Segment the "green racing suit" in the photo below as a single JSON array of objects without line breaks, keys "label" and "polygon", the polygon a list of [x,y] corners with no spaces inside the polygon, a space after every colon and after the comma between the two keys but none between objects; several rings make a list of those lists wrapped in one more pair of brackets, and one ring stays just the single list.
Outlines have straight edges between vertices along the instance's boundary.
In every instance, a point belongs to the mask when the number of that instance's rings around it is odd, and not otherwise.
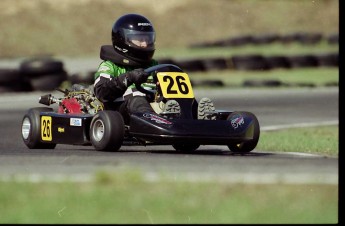
[{"label": "green racing suit", "polygon": [[[111,102],[117,100],[124,100],[128,96],[144,96],[146,95],[140,92],[135,89],[135,85],[133,84],[127,87],[127,85],[120,76],[127,72],[133,70],[138,67],[125,66],[116,64],[109,60],[104,60],[99,66],[94,76],[94,92],[97,98],[102,102]],[[150,89],[154,89],[156,84],[152,84],[152,76],[149,76],[147,82],[143,84],[143,87]],[[152,60],[150,67],[158,64],[157,60]]]}]

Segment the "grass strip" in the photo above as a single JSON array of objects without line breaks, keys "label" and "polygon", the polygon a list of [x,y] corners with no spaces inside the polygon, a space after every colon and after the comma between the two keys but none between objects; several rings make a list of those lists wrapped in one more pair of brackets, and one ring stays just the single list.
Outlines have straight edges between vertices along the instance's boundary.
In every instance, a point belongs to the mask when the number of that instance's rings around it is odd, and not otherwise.
[{"label": "grass strip", "polygon": [[318,126],[320,127],[299,128],[287,129],[275,131],[271,131],[261,132],[259,142],[257,146],[258,150],[270,151],[289,152],[297,152],[315,154],[323,155],[327,156],[338,157],[339,153],[339,126]]},{"label": "grass strip", "polygon": [[0,223],[18,224],[62,224],[66,223],[85,224],[126,224],[139,223],[148,224],[153,223],[172,224],[237,223],[256,224],[311,223],[315,224],[324,223],[337,223],[338,213],[338,185],[304,184],[293,185],[289,184],[229,184],[213,182],[176,182],[166,181],[148,182],[143,180],[139,172],[129,172],[121,173],[100,172],[95,176],[95,181],[87,183],[80,183],[64,182],[60,183],[46,182],[40,183],[14,182],[0,182]]}]

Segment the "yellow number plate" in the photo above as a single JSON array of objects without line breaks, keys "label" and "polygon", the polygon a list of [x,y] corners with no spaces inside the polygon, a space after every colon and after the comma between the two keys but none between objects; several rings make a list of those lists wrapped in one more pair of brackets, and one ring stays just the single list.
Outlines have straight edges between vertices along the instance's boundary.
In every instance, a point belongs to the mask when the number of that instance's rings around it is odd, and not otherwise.
[{"label": "yellow number plate", "polygon": [[49,116],[42,116],[41,119],[41,139],[44,141],[52,141],[52,118]]},{"label": "yellow number plate", "polygon": [[157,75],[158,80],[164,97],[167,98],[194,98],[194,94],[192,88],[191,82],[190,82],[188,74],[180,72],[158,72]]}]

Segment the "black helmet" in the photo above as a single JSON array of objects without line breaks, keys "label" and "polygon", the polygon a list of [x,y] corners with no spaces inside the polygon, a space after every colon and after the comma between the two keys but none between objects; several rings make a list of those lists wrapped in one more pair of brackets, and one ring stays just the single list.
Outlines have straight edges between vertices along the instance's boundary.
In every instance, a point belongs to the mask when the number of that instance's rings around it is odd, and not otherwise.
[{"label": "black helmet", "polygon": [[[115,51],[124,56],[132,60],[137,61],[141,63],[149,63],[153,56],[155,49],[155,32],[153,27],[151,23],[148,19],[143,16],[136,14],[127,14],[120,17],[114,24],[112,28],[112,43]],[[146,44],[145,48],[139,46],[133,43],[133,40],[145,40]]]}]

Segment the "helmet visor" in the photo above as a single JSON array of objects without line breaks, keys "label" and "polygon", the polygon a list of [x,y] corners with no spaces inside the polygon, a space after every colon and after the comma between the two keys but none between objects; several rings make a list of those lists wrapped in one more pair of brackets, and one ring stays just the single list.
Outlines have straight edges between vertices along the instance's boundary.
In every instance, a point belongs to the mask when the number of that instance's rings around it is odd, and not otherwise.
[{"label": "helmet visor", "polygon": [[155,32],[135,31],[126,29],[122,29],[124,30],[125,41],[129,46],[143,48],[153,47],[154,46],[155,38]]}]

